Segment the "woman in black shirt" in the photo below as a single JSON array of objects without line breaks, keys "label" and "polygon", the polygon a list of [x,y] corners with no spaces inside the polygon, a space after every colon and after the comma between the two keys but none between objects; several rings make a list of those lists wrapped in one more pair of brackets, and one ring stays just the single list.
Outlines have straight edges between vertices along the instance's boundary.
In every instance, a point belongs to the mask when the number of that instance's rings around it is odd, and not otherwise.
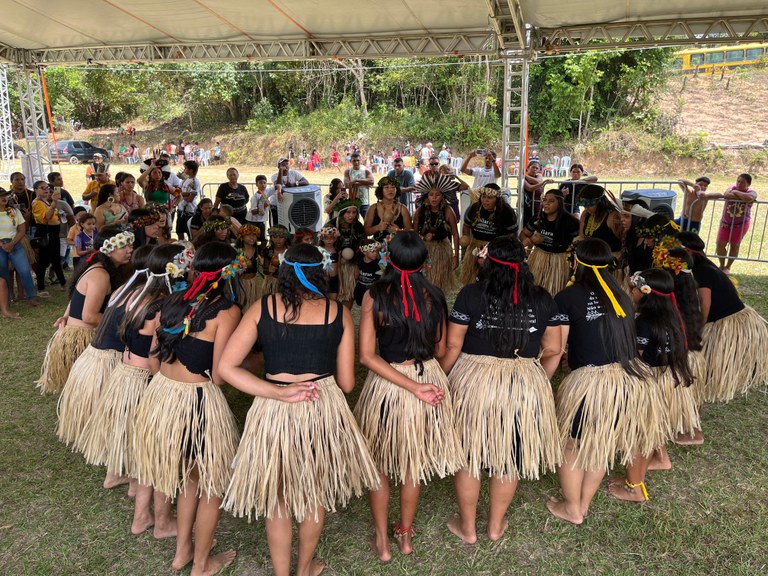
[{"label": "woman in black shirt", "polygon": [[488,242],[500,236],[517,234],[518,228],[517,216],[514,210],[505,202],[500,190],[489,187],[479,189],[480,200],[471,205],[464,216],[464,222],[462,232],[464,239],[461,243],[465,250],[460,276],[461,285],[467,285],[475,281],[479,270],[477,254]]},{"label": "woman in black shirt", "polygon": [[560,190],[549,190],[544,195],[541,202],[542,208],[537,217],[526,222],[521,236],[525,245],[534,249],[528,258],[528,265],[536,283],[546,289],[551,295],[555,295],[565,287],[570,274],[570,270],[566,256],[566,251],[578,234],[579,228],[579,221],[564,209],[564,198]]},{"label": "woman in black shirt", "polygon": [[246,187],[238,183],[239,173],[236,168],[230,167],[226,173],[228,181],[220,185],[217,190],[213,209],[215,210],[222,204],[226,204],[231,206],[233,210],[233,217],[241,224],[246,224],[247,207],[250,196]]},{"label": "woman in black shirt", "polygon": [[482,473],[486,470],[490,476],[490,509],[488,519],[488,536],[494,541],[500,539],[506,528],[506,512],[513,498],[520,478],[535,479],[561,463],[562,455],[550,378],[556,369],[562,352],[559,327],[554,319],[557,311],[552,298],[543,288],[536,286],[525,262],[525,250],[520,242],[509,237],[501,237],[489,243],[478,283],[471,284],[461,289],[449,319],[447,350],[439,362],[448,375],[454,403],[455,419],[464,454],[463,468],[453,477],[460,513],[447,521],[450,531],[467,543],[476,542],[476,512]]},{"label": "woman in black shirt", "polygon": [[662,411],[659,395],[649,393],[649,387],[645,379],[650,373],[637,359],[636,340],[631,301],[608,270],[613,258],[609,246],[602,240],[589,238],[576,245],[575,283],[554,297],[559,311],[555,318],[562,326],[562,339],[568,343],[568,363],[572,371],[562,382],[557,391],[557,410],[560,435],[564,442],[564,463],[558,468],[562,497],[561,501],[551,500],[546,504],[553,515],[574,524],[581,524],[606,472],[612,465],[617,452],[622,453],[622,461],[625,465],[635,453],[648,455],[665,440],[662,431],[654,427]]},{"label": "woman in black shirt", "polygon": [[768,327],[765,320],[752,308],[744,304],[730,278],[708,259],[704,252],[705,245],[699,236],[690,232],[679,232],[675,238],[691,253],[693,260],[693,275],[699,287],[698,292],[702,314],[706,321],[703,331],[703,351],[707,364],[707,376],[705,385],[704,400],[710,402],[727,402],[733,399],[737,393],[746,394],[749,390],[765,383],[768,379]]},{"label": "woman in black shirt", "polygon": [[400,520],[394,525],[394,534],[403,555],[412,553],[413,522],[420,493],[420,485],[435,475],[442,477],[452,474],[463,465],[454,420],[447,379],[435,357],[441,356],[445,345],[447,308],[443,293],[428,282],[420,272],[427,258],[427,248],[415,231],[398,232],[388,244],[390,260],[383,277],[374,284],[363,298],[360,325],[360,362],[370,370],[354,412],[378,468],[381,488],[370,492],[369,496],[375,529],[374,549],[381,561],[390,561],[388,511],[390,478],[400,486]]}]

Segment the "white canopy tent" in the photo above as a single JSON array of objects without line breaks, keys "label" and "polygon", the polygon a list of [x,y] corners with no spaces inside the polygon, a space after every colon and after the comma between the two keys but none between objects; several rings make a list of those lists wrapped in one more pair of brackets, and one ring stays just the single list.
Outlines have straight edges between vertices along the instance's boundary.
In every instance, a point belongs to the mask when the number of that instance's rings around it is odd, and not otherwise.
[{"label": "white canopy tent", "polygon": [[[15,0],[3,3],[3,18],[0,24],[0,63],[22,68],[20,91],[25,136],[41,175],[47,166],[47,124],[44,112],[38,66],[189,61],[243,61],[405,57],[440,57],[484,54],[505,59],[504,134],[504,176],[508,175],[507,164],[524,147],[528,66],[540,53],[701,43],[734,43],[768,37],[768,7],[763,0],[669,0],[660,3],[647,0],[445,0],[395,0],[389,3],[371,0],[359,0],[353,4],[339,0],[166,0],[162,5],[153,0],[133,0],[129,3],[112,0]],[[0,159],[12,159],[12,138],[4,70],[0,74]]]}]

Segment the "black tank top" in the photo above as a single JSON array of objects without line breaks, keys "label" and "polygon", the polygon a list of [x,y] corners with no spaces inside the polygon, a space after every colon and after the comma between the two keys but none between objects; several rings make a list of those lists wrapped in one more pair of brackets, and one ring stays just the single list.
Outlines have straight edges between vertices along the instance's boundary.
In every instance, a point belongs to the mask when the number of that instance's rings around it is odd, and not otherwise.
[{"label": "black tank top", "polygon": [[324,323],[316,325],[288,324],[277,320],[276,294],[262,297],[262,313],[258,325],[259,340],[262,344],[265,363],[265,372],[271,374],[287,373],[292,374],[312,373],[317,374],[331,374],[336,372],[337,349],[341,340],[343,329],[342,305],[337,302],[337,314],[333,322],[329,323],[330,300],[326,300]]},{"label": "black tank top", "polygon": [[[621,239],[617,237],[608,225],[608,216],[605,217],[596,230],[592,233],[591,237],[604,240],[610,247],[611,252],[616,252],[622,250],[622,243]],[[585,230],[592,217],[592,214],[587,214],[585,221]]]},{"label": "black tank top", "polygon": [[101,337],[98,341],[94,340],[92,344],[94,348],[101,350],[115,350],[121,352],[125,350],[125,345],[120,339],[118,335],[118,328],[125,312],[125,306],[124,304],[117,307],[109,316],[104,319],[109,323],[105,328]]},{"label": "black tank top", "polygon": [[[72,318],[82,321],[83,310],[85,301],[85,295],[80,293],[75,286],[70,302],[69,315]],[[100,307],[100,312],[103,313],[106,309],[110,294],[107,292]],[[81,276],[79,280],[93,268],[88,268]]]},{"label": "black tank top", "polygon": [[[397,203],[394,205],[398,208],[398,212],[397,216],[392,223],[398,226],[398,228],[403,229],[404,227],[404,219],[400,208],[401,204]],[[374,239],[378,241],[382,241],[390,233],[386,230],[384,231],[379,231],[373,234]],[[372,225],[375,226],[381,223],[382,219],[379,217],[378,204],[373,210],[374,213]]]},{"label": "black tank top", "polygon": [[[193,336],[185,336],[177,343],[174,349],[177,360],[191,373],[201,375],[212,372],[213,362],[214,342],[200,339]],[[220,311],[229,309],[233,306],[233,302],[225,298],[220,298],[209,306],[200,315],[193,318],[190,329],[193,334],[204,330],[207,321],[216,317]]]},{"label": "black tank top", "polygon": [[380,326],[377,332],[377,336],[379,348],[379,354],[387,363],[402,363],[410,359],[406,352],[407,340],[408,335],[405,326],[398,327],[384,326]]}]

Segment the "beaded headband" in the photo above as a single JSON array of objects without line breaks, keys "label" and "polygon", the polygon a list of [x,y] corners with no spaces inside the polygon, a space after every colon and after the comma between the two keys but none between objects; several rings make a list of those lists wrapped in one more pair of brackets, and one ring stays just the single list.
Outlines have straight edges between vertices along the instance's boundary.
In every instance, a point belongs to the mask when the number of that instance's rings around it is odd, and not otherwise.
[{"label": "beaded headband", "polygon": [[129,224],[134,228],[144,228],[153,224],[157,223],[161,218],[160,214],[156,212],[150,212],[150,215],[142,216],[134,220]]},{"label": "beaded headband", "polygon": [[221,230],[226,230],[230,228],[230,223],[225,220],[216,219],[206,221],[202,228],[203,232],[207,232]]},{"label": "beaded headband", "polygon": [[276,227],[272,227],[268,229],[269,236],[272,238],[281,238],[286,239],[290,237],[290,233],[287,229]]},{"label": "beaded headband", "polygon": [[107,255],[117,250],[133,244],[135,237],[131,231],[126,230],[108,239],[104,242],[99,250],[103,254]]}]

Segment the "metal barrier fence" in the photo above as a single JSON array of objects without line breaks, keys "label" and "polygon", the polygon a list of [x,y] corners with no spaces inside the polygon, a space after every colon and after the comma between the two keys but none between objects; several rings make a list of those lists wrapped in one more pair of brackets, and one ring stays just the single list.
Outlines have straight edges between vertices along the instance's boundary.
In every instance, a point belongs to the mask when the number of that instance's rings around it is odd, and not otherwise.
[{"label": "metal barrier fence", "polygon": [[[740,242],[739,256],[733,257],[734,260],[768,263],[768,247],[764,246],[768,224],[768,202],[757,200],[751,203],[751,217],[748,230]],[[729,232],[729,237],[737,225],[733,224],[726,227],[721,227],[721,220],[725,204],[727,200],[719,198],[707,200],[698,234],[705,243],[706,255],[712,258],[732,258],[726,254],[716,254],[718,232],[722,229]],[[696,199],[691,205],[688,212],[688,220],[701,200]],[[729,201],[737,208],[748,203]],[[686,222],[686,228],[690,228],[690,222]]]}]

